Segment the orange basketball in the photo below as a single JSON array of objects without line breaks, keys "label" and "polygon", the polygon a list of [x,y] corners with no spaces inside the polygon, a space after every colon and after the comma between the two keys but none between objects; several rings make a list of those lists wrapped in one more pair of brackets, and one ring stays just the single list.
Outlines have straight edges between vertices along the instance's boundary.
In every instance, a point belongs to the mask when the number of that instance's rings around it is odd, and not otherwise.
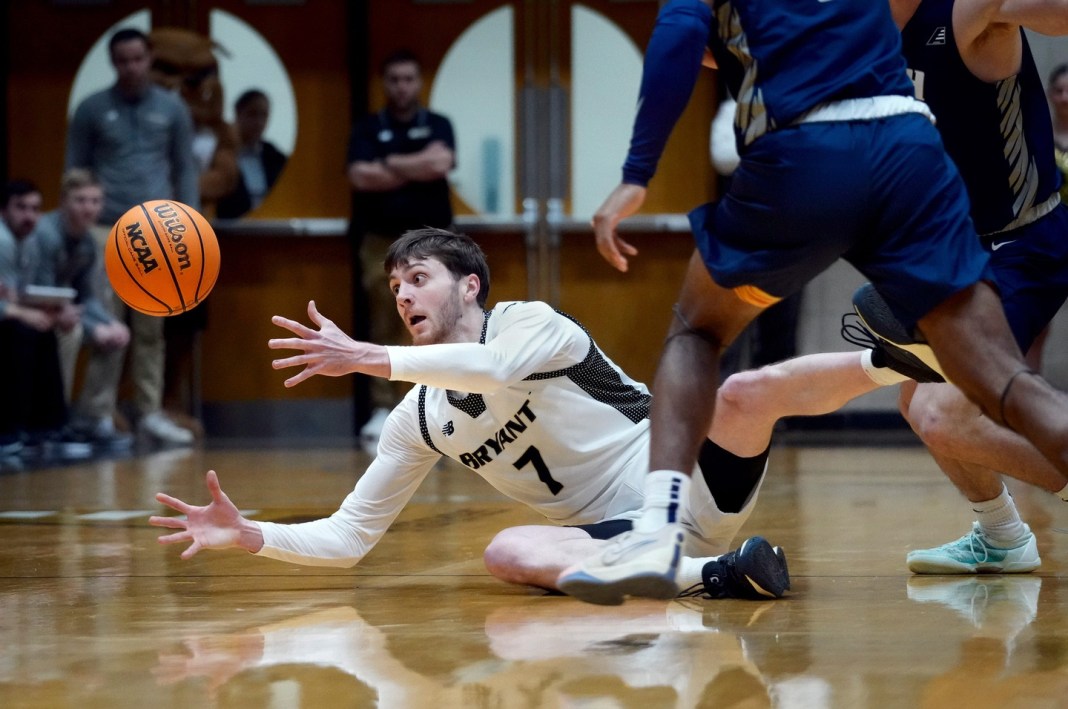
[{"label": "orange basketball", "polygon": [[130,307],[145,314],[157,316],[170,316],[188,311],[205,299],[216,283],[220,267],[220,250],[215,233],[204,217],[191,207],[173,200],[155,200],[142,203],[128,210],[113,226],[105,246],[105,268],[112,287],[120,299]]}]

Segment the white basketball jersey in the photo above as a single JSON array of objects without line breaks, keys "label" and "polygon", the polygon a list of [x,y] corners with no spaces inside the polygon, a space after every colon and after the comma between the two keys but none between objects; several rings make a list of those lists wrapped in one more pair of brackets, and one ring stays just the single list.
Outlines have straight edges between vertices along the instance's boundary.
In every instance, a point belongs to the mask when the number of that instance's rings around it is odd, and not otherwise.
[{"label": "white basketball jersey", "polygon": [[560,524],[586,524],[613,518],[635,518],[641,509],[643,482],[648,464],[650,394],[644,385],[631,379],[604,355],[581,325],[542,302],[505,302],[486,313],[481,342],[388,348],[393,379],[418,382],[386,420],[375,459],[336,513],[328,518],[291,526],[261,522],[265,543],[260,555],[303,564],[348,566],[356,563],[381,537],[442,454],[459,462],[504,494]]}]

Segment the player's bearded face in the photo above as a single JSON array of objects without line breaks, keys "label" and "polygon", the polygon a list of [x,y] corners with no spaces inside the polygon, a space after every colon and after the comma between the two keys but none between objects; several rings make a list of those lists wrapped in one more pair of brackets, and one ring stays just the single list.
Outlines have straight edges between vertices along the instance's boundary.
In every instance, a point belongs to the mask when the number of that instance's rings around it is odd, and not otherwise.
[{"label": "player's bearded face", "polygon": [[397,299],[398,312],[409,332],[415,345],[437,344],[454,341],[459,332],[459,325],[463,315],[463,300],[460,281],[451,274],[444,265],[432,258],[422,261],[416,261],[394,269],[390,279],[391,287]]}]

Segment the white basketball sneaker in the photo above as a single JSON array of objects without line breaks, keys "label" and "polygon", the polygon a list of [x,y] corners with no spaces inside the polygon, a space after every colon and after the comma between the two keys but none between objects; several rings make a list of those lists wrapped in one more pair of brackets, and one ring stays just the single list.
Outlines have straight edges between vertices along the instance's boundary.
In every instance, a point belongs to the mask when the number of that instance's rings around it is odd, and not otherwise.
[{"label": "white basketball sneaker", "polygon": [[678,593],[676,577],[682,553],[684,534],[680,524],[670,523],[655,531],[647,533],[629,531],[612,539],[601,553],[563,571],[556,582],[560,590],[585,602],[602,605],[618,605],[623,603],[626,595],[658,599],[673,599]]}]

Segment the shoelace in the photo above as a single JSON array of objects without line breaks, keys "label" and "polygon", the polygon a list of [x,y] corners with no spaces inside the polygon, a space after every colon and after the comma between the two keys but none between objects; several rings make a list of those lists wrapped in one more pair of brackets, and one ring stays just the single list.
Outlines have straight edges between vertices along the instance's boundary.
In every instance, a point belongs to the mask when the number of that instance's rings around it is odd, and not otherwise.
[{"label": "shoelace", "polygon": [[[966,542],[968,550],[975,559],[981,563],[989,560],[989,549],[987,545],[981,538],[981,532],[974,531],[956,541],[945,544],[940,547],[948,552],[956,551],[962,549]],[[983,550],[981,555],[975,552],[978,545]]]},{"label": "shoelace", "polygon": [[[973,556],[981,562],[986,562],[989,558],[989,553],[987,545],[980,539],[980,535],[978,533],[969,534],[969,549]],[[982,547],[982,559],[976,551],[976,546]]]},{"label": "shoelace", "polygon": [[840,333],[842,338],[849,343],[861,347],[869,349],[878,349],[879,340],[865,327],[861,323],[859,316],[854,312],[847,312],[842,315]]},{"label": "shoelace", "polygon": [[[703,582],[699,582],[679,592],[677,598],[703,598],[710,599],[713,597],[707,592]],[[715,577],[714,582],[719,582],[719,579]]]}]

